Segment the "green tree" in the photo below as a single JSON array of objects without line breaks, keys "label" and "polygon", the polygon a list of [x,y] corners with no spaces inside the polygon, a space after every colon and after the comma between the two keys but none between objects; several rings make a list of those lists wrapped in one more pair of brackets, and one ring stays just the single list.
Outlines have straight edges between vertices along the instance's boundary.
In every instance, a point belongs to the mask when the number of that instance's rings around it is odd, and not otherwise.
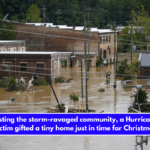
[{"label": "green tree", "polygon": [[[128,32],[129,31],[132,29],[130,28],[128,26],[126,27],[122,30],[122,34],[120,36],[119,34],[119,39],[118,43],[123,43],[118,45],[118,50],[121,52],[127,52],[131,51],[131,36]],[[146,37],[144,34],[145,33],[141,33],[136,30],[138,29],[134,29],[135,33],[131,35],[134,37],[133,38],[133,46],[134,44],[136,45],[136,49],[139,50],[145,50],[146,48],[146,46],[142,46],[146,44],[141,44],[141,42],[147,42]]]},{"label": "green tree", "polygon": [[[17,30],[17,29],[15,25],[12,25],[8,23],[5,24],[3,21],[0,21],[0,28],[6,29],[6,30],[0,30],[0,40],[12,40],[16,39],[16,35],[19,33],[12,31],[6,31],[8,29],[9,30]],[[0,18],[3,18],[2,9],[1,5],[0,8]]]},{"label": "green tree", "polygon": [[26,15],[26,20],[29,22],[40,23],[42,20],[42,18],[40,18],[41,13],[39,7],[35,4],[33,4],[29,7],[28,12]]},{"label": "green tree", "polygon": [[8,28],[8,30],[17,30],[16,26],[14,25],[9,24],[5,26],[2,26],[3,29],[6,29],[6,30],[0,30],[0,40],[12,40],[16,39],[16,37],[18,33],[13,31],[7,31]]}]

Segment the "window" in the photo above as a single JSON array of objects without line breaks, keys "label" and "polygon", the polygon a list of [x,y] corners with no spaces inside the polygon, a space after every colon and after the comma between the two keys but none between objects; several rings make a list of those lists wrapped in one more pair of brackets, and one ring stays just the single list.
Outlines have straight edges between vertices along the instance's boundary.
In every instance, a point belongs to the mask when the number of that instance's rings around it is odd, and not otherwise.
[{"label": "window", "polygon": [[81,60],[78,60],[78,64],[80,68],[81,66]]},{"label": "window", "polygon": [[37,64],[37,71],[43,71],[43,64]]},{"label": "window", "polygon": [[109,42],[111,42],[111,36],[109,36]]},{"label": "window", "polygon": [[106,36],[106,42],[108,42],[108,36]]},{"label": "window", "polygon": [[103,36],[103,43],[105,43],[105,36]]},{"label": "window", "polygon": [[100,37],[100,43],[102,43],[102,37]]},{"label": "window", "polygon": [[21,71],[27,71],[27,63],[21,63]]},{"label": "window", "polygon": [[5,69],[6,71],[10,71],[10,63],[5,63]]},{"label": "window", "polygon": [[109,54],[111,54],[111,48],[109,48]]}]

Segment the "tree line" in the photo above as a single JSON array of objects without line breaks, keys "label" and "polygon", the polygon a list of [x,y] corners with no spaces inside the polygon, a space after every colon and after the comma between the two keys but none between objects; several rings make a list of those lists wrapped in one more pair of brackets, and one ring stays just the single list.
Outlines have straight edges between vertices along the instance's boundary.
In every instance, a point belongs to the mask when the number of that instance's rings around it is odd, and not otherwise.
[{"label": "tree line", "polygon": [[79,26],[83,25],[84,20],[83,16],[85,15],[86,16],[86,20],[89,21],[87,25],[92,27],[105,28],[106,28],[115,21],[119,26],[119,24],[126,25],[126,20],[130,20],[132,18],[131,13],[134,10],[136,13],[141,5],[147,6],[145,8],[146,10],[150,10],[150,4],[149,0],[20,0],[22,1],[14,0],[1,0],[1,4],[3,12],[3,16],[4,16],[9,13],[8,18],[8,19],[17,21],[22,22],[24,22],[28,20],[31,21],[35,21],[27,19],[27,14],[28,14],[30,10],[29,9],[32,4],[36,4],[39,9],[40,14],[41,22],[44,22],[44,13],[43,9],[45,5],[46,8],[45,13],[45,22],[51,22],[57,25],[58,23],[63,25],[64,24],[68,25],[69,26]]}]

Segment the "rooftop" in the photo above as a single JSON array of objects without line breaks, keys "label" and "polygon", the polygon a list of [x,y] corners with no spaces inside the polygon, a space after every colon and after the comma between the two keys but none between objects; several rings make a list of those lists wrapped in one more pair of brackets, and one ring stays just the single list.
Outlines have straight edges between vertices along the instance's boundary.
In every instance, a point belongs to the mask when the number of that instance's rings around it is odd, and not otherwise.
[{"label": "rooftop", "polygon": [[146,53],[140,53],[139,58],[140,64],[141,62],[141,67],[150,67],[150,54]]},{"label": "rooftop", "polygon": [[24,52],[17,51],[19,52],[15,51],[10,52],[12,51],[1,51],[0,54],[15,54],[19,55],[23,54],[21,55],[25,54],[36,55],[48,55],[57,54],[61,52],[41,52],[33,51],[35,52],[29,51],[22,51]]},{"label": "rooftop", "polygon": [[0,40],[0,45],[12,44],[16,44],[25,43],[27,41],[21,40]]}]

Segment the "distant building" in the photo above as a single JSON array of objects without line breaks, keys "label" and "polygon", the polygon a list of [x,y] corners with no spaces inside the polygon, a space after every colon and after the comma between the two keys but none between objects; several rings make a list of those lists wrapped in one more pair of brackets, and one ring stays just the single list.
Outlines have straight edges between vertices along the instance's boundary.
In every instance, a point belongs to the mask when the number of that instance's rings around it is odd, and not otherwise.
[{"label": "distant building", "polygon": [[5,40],[7,41],[3,40],[0,40],[0,51],[26,51],[26,42],[22,40]]},{"label": "distant building", "polygon": [[[22,32],[18,32],[17,39],[20,40],[25,40],[26,42],[26,50],[29,51],[47,51],[68,52],[84,52],[84,27],[82,26],[73,27],[69,27],[66,25],[53,25],[53,23],[29,23],[25,24],[16,24],[17,30],[19,31],[23,31],[23,34]],[[86,39],[87,53],[88,51],[88,40],[90,36],[90,52],[95,53],[97,53],[98,57],[97,56],[97,60],[101,54],[102,58],[102,59],[110,63],[114,61],[114,31],[109,29],[104,29],[90,28],[86,28]],[[116,41],[116,51],[117,49],[117,39]],[[117,37],[117,32],[116,34],[116,39]]]},{"label": "distant building", "polygon": [[149,78],[150,80],[150,53],[140,53],[138,61],[138,72],[137,70],[138,79],[148,79]]},{"label": "distant building", "polygon": [[56,52],[0,52],[0,71],[1,69],[0,78],[7,76],[8,76],[8,72],[10,73],[12,77],[23,77],[29,79],[33,76],[34,73],[38,75],[39,77],[44,78],[47,80],[47,74],[53,81],[56,77],[60,76],[60,57],[61,57],[60,53]]}]

